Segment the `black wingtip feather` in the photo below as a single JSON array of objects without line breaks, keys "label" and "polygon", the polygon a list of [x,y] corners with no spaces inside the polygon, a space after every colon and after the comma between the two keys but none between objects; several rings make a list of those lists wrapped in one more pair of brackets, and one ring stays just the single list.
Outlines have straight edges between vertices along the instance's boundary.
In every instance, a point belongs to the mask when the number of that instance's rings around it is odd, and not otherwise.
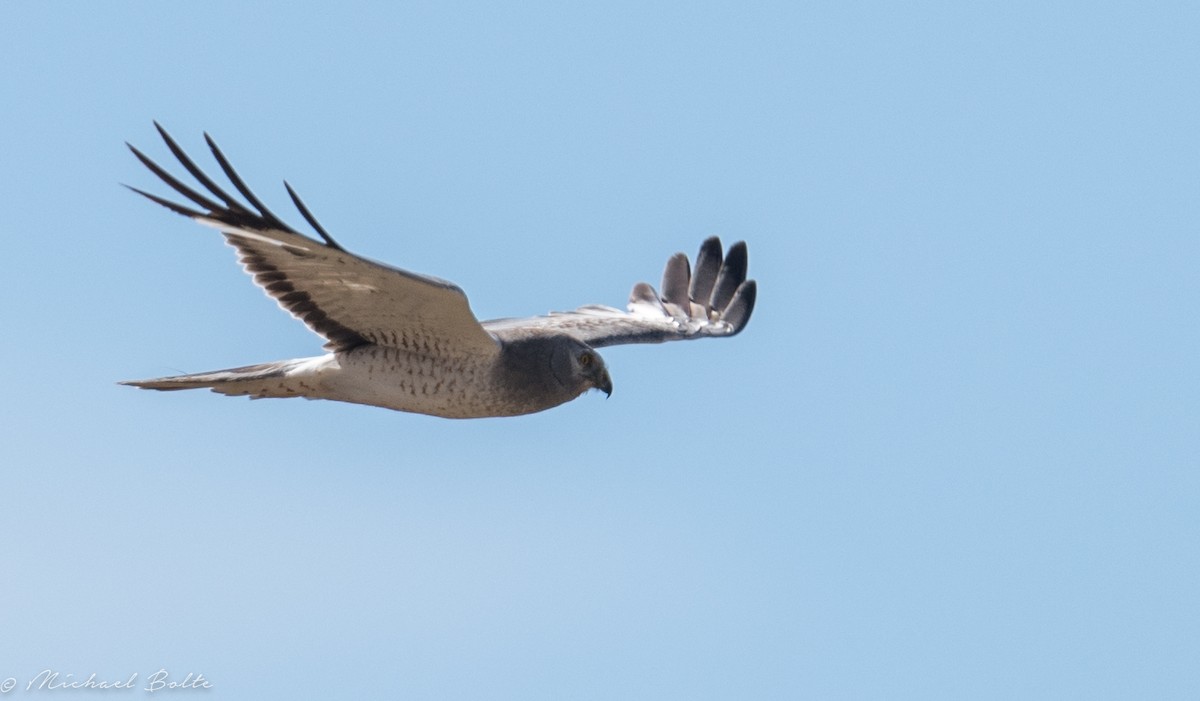
[{"label": "black wingtip feather", "polygon": [[205,131],[204,138],[214,157],[232,184],[253,207],[257,209],[261,216],[271,227],[286,231],[294,231],[284,223],[254,195],[234,169],[210,135]]},{"label": "black wingtip feather", "polygon": [[211,212],[219,211],[223,209],[220,204],[204,196],[180,181],[135,147],[126,142],[127,146],[139,161],[161,180],[181,195],[203,208]]},{"label": "black wingtip feather", "polygon": [[230,211],[242,214],[251,214],[248,209],[204,173],[160,124],[155,120],[154,125],[168,148],[185,169],[212,194],[222,200]]},{"label": "black wingtip feather", "polygon": [[719,237],[713,236],[704,241],[698,253],[692,276],[689,292],[689,296],[691,300],[705,307],[706,312],[710,310],[711,295],[722,263],[722,247]]},{"label": "black wingtip feather", "polygon": [[[213,196],[223,202],[218,202],[184,183],[127,141],[126,145],[139,161],[160,179],[180,195],[198,206],[198,210],[174,202],[130,186],[131,190],[179,214],[195,218],[207,218],[234,226],[252,229],[276,229],[295,234],[300,233],[277,217],[247,186],[216,143],[208,133],[204,133],[205,141],[222,170],[236,189],[250,203],[248,207],[213,180],[191,159],[178,143],[158,121],[154,120],[153,125],[168,148],[181,165]],[[285,187],[301,214],[331,249],[346,251],[319,223],[291,186],[285,182]]]},{"label": "black wingtip feather", "polygon": [[747,247],[744,241],[740,241],[733,244],[726,255],[718,276],[712,295],[711,308],[722,312],[731,301],[735,292],[746,278],[748,263]]},{"label": "black wingtip feather", "polygon": [[178,214],[191,218],[204,217],[204,213],[194,210],[188,208],[132,186],[122,183],[122,186]]},{"label": "black wingtip feather", "polygon": [[668,261],[664,271],[662,283],[662,297],[665,302],[676,305],[683,310],[688,310],[688,293],[690,277],[690,264],[686,255],[682,253],[675,253]]},{"label": "black wingtip feather", "polygon": [[729,335],[735,335],[741,332],[748,323],[754,309],[757,292],[755,280],[746,280],[736,290],[728,306],[724,311],[721,318],[728,323],[734,329]]},{"label": "black wingtip feather", "polygon": [[315,218],[307,207],[289,183],[285,180],[284,185],[293,202],[304,218],[317,232],[325,241],[330,248],[341,251],[347,250],[339,244],[324,228]]}]

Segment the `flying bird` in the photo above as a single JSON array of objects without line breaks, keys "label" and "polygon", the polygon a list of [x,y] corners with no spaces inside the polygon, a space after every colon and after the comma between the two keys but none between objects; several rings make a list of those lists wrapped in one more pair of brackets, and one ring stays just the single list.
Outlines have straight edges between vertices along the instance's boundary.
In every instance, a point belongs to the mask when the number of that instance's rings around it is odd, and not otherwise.
[{"label": "flying bird", "polygon": [[181,204],[136,188],[129,188],[172,211],[219,230],[256,283],[285,310],[323,338],[326,354],[215,371],[120,383],[150,390],[208,389],[231,397],[328,399],[450,418],[469,418],[524,415],[558,406],[594,388],[611,395],[613,385],[607,366],[595,349],[613,345],[734,336],[747,325],[756,300],[756,282],[747,278],[746,244],[737,242],[724,255],[717,236],[703,241],[693,269],[682,252],[668,259],[660,293],[644,282],[634,285],[626,311],[598,304],[540,316],[477,321],[461,288],[445,280],[406,271],[349,252],[327,233],[288,183],[283,183],[295,206],[321,240],[306,236],[279,219],[252,193],[208,134],[204,135],[212,155],[245,204],[204,173],[160,125],[154,124],[169,150],[206,193],[192,188],[127,143],[139,161],[190,204]]}]

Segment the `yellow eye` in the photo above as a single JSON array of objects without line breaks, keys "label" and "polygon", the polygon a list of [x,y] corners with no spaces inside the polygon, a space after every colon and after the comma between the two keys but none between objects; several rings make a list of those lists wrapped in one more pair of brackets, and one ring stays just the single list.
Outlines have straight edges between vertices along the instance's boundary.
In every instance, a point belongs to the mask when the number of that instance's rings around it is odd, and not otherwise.
[{"label": "yellow eye", "polygon": [[579,362],[582,367],[587,367],[591,365],[593,361],[593,356],[590,352],[585,352],[579,356]]}]

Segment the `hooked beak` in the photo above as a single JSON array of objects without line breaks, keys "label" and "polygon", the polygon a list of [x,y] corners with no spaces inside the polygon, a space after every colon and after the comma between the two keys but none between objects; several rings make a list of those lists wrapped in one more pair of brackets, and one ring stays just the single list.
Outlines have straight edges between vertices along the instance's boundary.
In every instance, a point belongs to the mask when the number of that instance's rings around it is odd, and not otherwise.
[{"label": "hooked beak", "polygon": [[594,379],[594,386],[605,393],[606,397],[611,396],[613,387],[611,379],[609,374],[607,368],[603,368]]}]

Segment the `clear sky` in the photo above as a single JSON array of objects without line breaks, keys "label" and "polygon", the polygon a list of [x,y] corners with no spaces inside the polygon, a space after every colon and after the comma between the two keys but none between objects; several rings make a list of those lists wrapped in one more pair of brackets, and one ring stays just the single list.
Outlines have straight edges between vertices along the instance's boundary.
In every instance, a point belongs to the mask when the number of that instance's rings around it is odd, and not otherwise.
[{"label": "clear sky", "polygon": [[[0,681],[15,679],[14,699],[40,670],[107,679],[200,673],[214,685],[205,698],[598,699],[1197,698],[1200,694],[1200,236],[1200,13],[1194,3],[369,3],[22,3],[0,9],[0,199],[4,207],[4,381],[0,456]],[[737,339],[605,349],[616,388],[531,417],[458,422],[342,404],[138,392],[115,381],[318,354],[320,341],[250,284],[217,234],[139,199],[117,183],[167,192],[124,148],[127,140],[166,162],[150,120],[158,119],[206,165],[201,132],[210,131],[262,198],[297,224],[280,181],[287,177],[334,236],[361,254],[457,282],[482,318],[529,314],[593,303],[622,304],[635,281],[656,282],[667,257],[712,235],[747,240],[760,303],[747,330]]]}]

